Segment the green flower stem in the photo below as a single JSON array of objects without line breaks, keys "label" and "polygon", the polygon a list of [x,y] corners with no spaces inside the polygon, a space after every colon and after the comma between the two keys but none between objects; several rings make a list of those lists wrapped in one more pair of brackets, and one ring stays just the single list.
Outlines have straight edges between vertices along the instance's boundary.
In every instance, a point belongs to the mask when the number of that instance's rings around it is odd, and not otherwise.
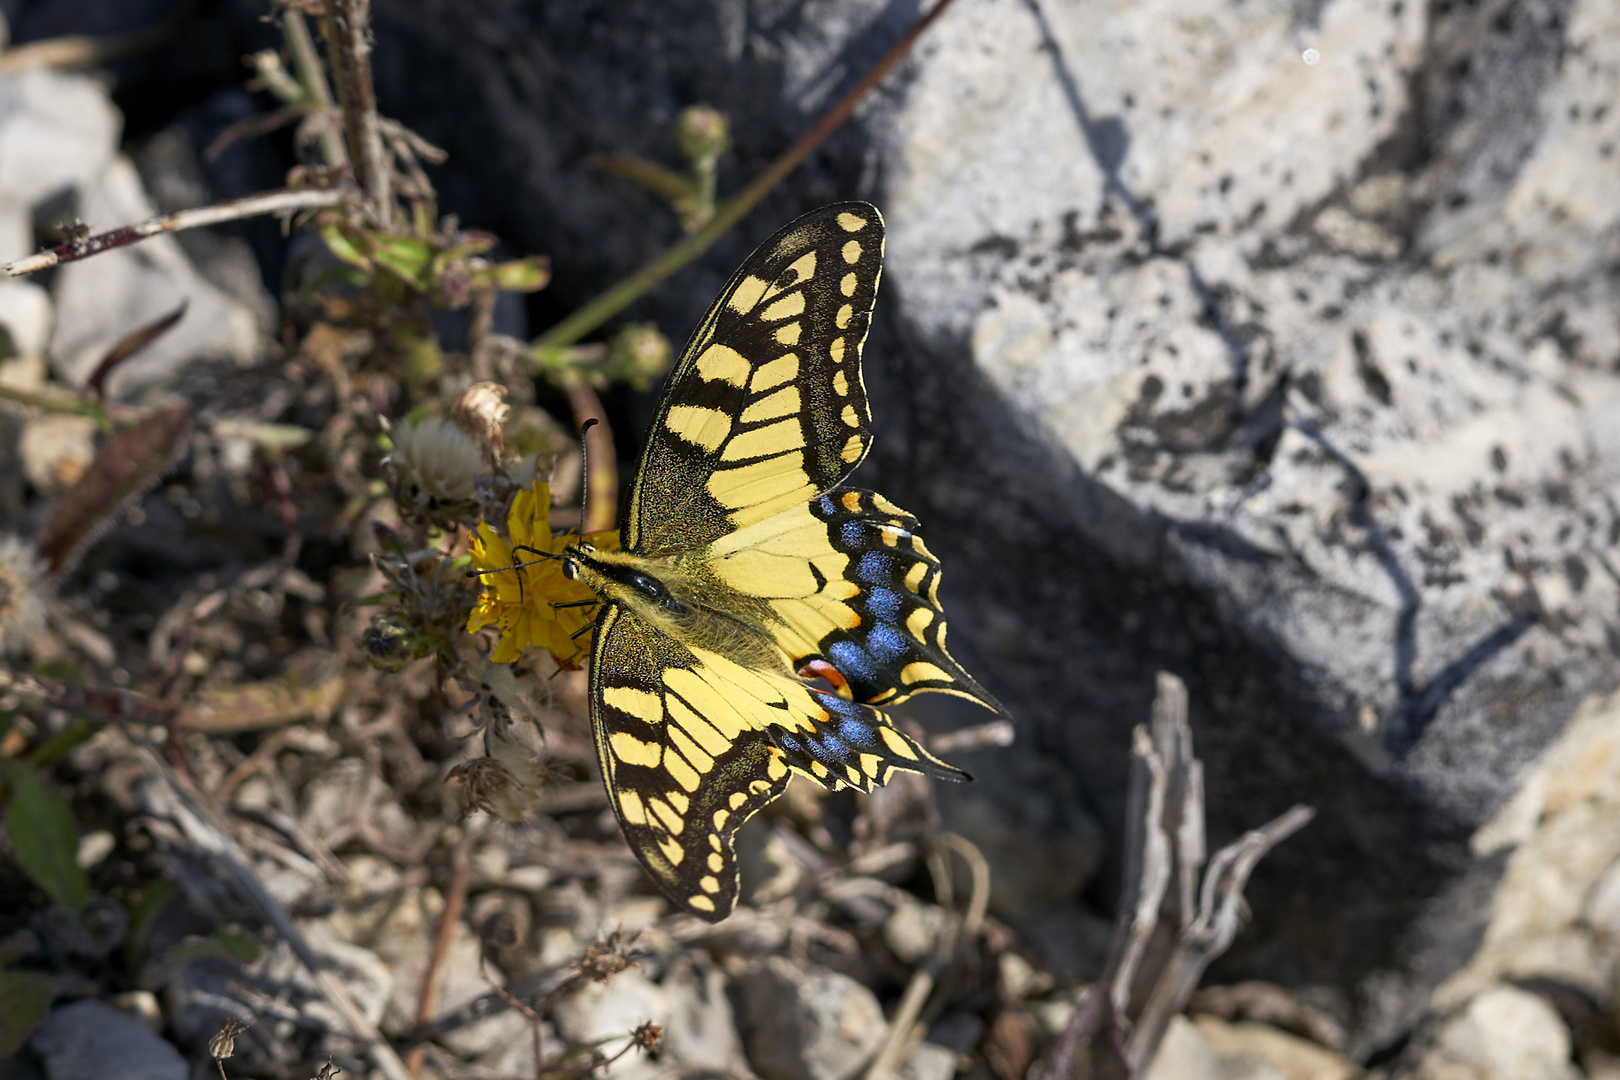
[{"label": "green flower stem", "polygon": [[858,103],[911,48],[924,30],[948,8],[953,0],[940,0],[865,74],[861,80],[812,127],[739,193],[717,205],[715,214],[705,225],[549,329],[532,343],[531,355],[538,350],[569,345],[590,334],[645,293],[702,254],[759,203],[851,114]]},{"label": "green flower stem", "polygon": [[[301,13],[290,7],[283,12],[282,27],[292,60],[308,104],[324,111],[332,108],[333,100],[311,35]],[[319,137],[323,158],[329,167],[339,168],[347,164],[348,159],[339,133],[330,126],[325,126]]]}]

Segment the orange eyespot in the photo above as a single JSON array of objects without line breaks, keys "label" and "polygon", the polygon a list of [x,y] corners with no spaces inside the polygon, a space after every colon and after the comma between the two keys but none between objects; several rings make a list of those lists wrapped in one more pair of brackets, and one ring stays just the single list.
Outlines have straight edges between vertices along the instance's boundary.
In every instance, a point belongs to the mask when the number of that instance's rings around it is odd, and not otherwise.
[{"label": "orange eyespot", "polygon": [[846,699],[852,699],[847,680],[832,664],[820,659],[807,660],[796,672],[800,677],[812,681],[820,678],[829,685],[833,693]]}]

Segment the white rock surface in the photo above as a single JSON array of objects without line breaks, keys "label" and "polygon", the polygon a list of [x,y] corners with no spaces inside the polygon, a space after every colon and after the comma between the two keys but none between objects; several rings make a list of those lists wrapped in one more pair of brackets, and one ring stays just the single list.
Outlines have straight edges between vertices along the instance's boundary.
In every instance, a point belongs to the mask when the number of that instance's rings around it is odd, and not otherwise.
[{"label": "white rock surface", "polygon": [[1528,775],[1517,797],[1475,836],[1474,846],[1483,854],[1513,845],[1506,870],[1492,896],[1488,924],[1474,957],[1434,991],[1434,1008],[1446,1012],[1499,980],[1543,978],[1566,984],[1612,1005],[1620,966],[1620,938],[1612,934],[1620,922],[1620,693],[1593,695]]},{"label": "white rock surface", "polygon": [[170,1043],[149,1031],[137,1017],[96,1000],[83,1000],[53,1011],[33,1034],[29,1046],[41,1058],[48,1080],[103,1080],[115,1076],[125,1080],[187,1080],[191,1072],[186,1061]]},{"label": "white rock surface", "polygon": [[1360,1068],[1340,1055],[1319,1045],[1264,1024],[1251,1022],[1230,1022],[1206,1014],[1193,1020],[1197,1031],[1222,1061],[1222,1075],[1228,1077],[1256,1077],[1273,1074],[1283,1080],[1351,1080],[1362,1075]]},{"label": "white rock surface", "polygon": [[948,1048],[924,1041],[917,1044],[895,1070],[898,1080],[951,1080],[956,1071],[960,1055]]},{"label": "white rock surface", "polygon": [[[77,188],[93,181],[114,157],[123,122],[102,85],[90,77],[33,69],[0,80],[0,191],[6,204],[28,207],[69,188]],[[6,259],[17,257],[6,251]]]},{"label": "white rock surface", "polygon": [[24,473],[37,491],[47,495],[58,493],[75,482],[94,457],[96,427],[93,419],[85,416],[49,414],[31,418],[25,423],[18,444],[18,453],[22,460]]},{"label": "white rock surface", "polygon": [[19,279],[0,280],[0,325],[10,342],[10,355],[31,356],[43,355],[52,328],[53,311],[49,295],[42,287],[30,281]]},{"label": "white rock surface", "polygon": [[1573,1080],[1578,1075],[1570,1061],[1570,1035],[1556,1011],[1541,997],[1512,987],[1500,986],[1482,991],[1442,1028],[1427,1068],[1431,1073],[1442,1071],[1442,1062],[1454,1062],[1480,1070],[1479,1080]]},{"label": "white rock surface", "polygon": [[[662,1075],[673,1066],[743,1076],[750,1073],[718,969],[689,960],[679,960],[657,984],[635,967],[617,974],[607,983],[591,983],[559,1002],[554,1012],[559,1032],[576,1046],[605,1038],[621,1039],[645,1022],[657,1023],[664,1031],[657,1063],[636,1049],[613,1063],[608,1075],[626,1080]],[[610,1056],[624,1046],[621,1040],[604,1047]]]},{"label": "white rock surface", "polygon": [[1145,1072],[1143,1080],[1224,1080],[1221,1059],[1192,1022],[1183,1016],[1177,1015],[1171,1019],[1158,1049]]}]

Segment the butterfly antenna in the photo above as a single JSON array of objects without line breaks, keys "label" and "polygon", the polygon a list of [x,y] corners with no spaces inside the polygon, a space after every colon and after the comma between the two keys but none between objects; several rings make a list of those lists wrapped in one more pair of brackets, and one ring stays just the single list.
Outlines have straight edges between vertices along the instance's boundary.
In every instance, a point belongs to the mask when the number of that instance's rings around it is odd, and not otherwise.
[{"label": "butterfly antenna", "polygon": [[580,522],[578,531],[582,543],[584,539],[585,526],[589,492],[588,443],[587,432],[599,423],[598,418],[592,417],[584,421],[580,428],[581,450],[582,461]]}]

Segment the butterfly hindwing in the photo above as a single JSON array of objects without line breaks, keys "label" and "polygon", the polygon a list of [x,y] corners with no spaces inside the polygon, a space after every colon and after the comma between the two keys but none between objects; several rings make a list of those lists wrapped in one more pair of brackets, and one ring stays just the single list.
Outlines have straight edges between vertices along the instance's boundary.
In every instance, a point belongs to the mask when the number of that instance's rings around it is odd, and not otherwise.
[{"label": "butterfly hindwing", "polygon": [[946,621],[937,598],[940,566],[916,533],[917,520],[874,491],[839,488],[714,543],[708,552],[718,579],[737,592],[764,599],[775,618],[769,629],[796,669],[813,660],[825,661],[843,678],[854,701],[887,706],[899,703],[922,691],[943,691],[976,700],[992,710],[1004,711],[946,651]]},{"label": "butterfly hindwing", "polygon": [[881,272],[885,230],[880,214],[867,203],[842,203],[825,207],[795,221],[767,241],[737,271],[697,329],[669,379],[646,442],[623,533],[624,549],[648,555],[691,550],[812,498],[843,480],[865,455],[870,442],[869,409],[859,363]]},{"label": "butterfly hindwing", "polygon": [[788,676],[752,670],[722,656],[683,646],[622,607],[611,605],[599,625],[592,667],[592,707],[599,759],[610,800],[630,847],[667,895],[691,913],[712,922],[728,915],[737,901],[738,875],[733,840],[739,826],[785,790],[791,771],[799,771],[832,789],[847,787],[869,792],[899,768],[957,780],[966,775],[931,756],[878,709],[823,692]]}]

